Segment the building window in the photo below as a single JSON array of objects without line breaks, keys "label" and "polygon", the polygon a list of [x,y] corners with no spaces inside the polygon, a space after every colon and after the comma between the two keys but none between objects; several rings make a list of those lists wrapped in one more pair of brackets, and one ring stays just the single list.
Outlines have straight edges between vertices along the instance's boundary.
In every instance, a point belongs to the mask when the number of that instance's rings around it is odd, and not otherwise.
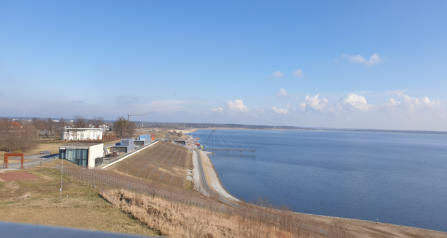
[{"label": "building window", "polygon": [[65,148],[67,149],[62,149],[58,152],[60,152],[60,157],[61,159],[65,159],[75,163],[78,165],[85,167],[89,166],[88,165],[88,149],[73,149]]}]

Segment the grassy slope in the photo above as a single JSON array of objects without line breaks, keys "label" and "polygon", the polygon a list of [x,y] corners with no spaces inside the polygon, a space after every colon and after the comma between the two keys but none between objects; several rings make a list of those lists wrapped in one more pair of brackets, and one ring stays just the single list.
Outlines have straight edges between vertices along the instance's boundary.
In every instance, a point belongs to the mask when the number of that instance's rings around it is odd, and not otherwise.
[{"label": "grassy slope", "polygon": [[152,235],[155,233],[140,222],[130,217],[101,198],[98,193],[86,186],[71,182],[66,178],[64,178],[64,190],[60,195],[59,191],[60,177],[59,173],[56,169],[48,168],[36,168],[36,169],[27,170],[41,178],[37,180],[30,181],[0,182],[0,219],[4,221],[26,223],[60,226],[112,232],[127,233],[145,235]]}]

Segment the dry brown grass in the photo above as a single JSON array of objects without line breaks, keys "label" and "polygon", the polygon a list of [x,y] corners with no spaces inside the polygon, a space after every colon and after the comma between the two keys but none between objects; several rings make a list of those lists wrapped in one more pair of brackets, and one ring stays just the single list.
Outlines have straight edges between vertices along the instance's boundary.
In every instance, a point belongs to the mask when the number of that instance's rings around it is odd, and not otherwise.
[{"label": "dry brown grass", "polygon": [[372,237],[376,238],[387,237],[428,237],[435,238],[447,237],[446,233],[408,227],[341,218],[318,216],[250,205],[246,207],[242,207],[220,211],[165,199],[155,196],[149,196],[123,190],[106,190],[101,193],[104,198],[124,211],[139,219],[153,229],[158,231],[162,234],[171,237],[276,237],[286,238],[291,237],[323,237],[338,238],[361,237]]},{"label": "dry brown grass", "polygon": [[48,151],[52,154],[60,152],[59,151],[59,149],[60,145],[64,142],[60,141],[56,141],[58,142],[48,143],[44,143],[36,144],[38,145],[34,148],[30,150],[24,152],[25,155],[30,155],[39,154],[41,150],[42,151]]},{"label": "dry brown grass", "polygon": [[128,175],[174,186],[181,187],[193,187],[189,184],[192,182],[186,180],[186,176],[187,170],[192,168],[192,163],[191,152],[183,147],[169,143],[165,143],[161,142],[136,154],[133,156],[113,166],[112,169]]},{"label": "dry brown grass", "polygon": [[[0,181],[0,221],[50,225],[95,230],[145,235],[152,235],[156,233],[145,225],[129,216],[100,197],[95,190],[64,177],[63,181],[64,187],[63,192],[59,194],[60,180],[60,173],[56,169],[44,167],[24,170],[37,176],[38,180],[24,181]],[[53,166],[56,163],[50,162]]]},{"label": "dry brown grass", "polygon": [[131,214],[152,228],[169,237],[281,237],[285,238],[294,237],[308,237],[307,233],[297,234],[293,234],[279,229],[267,223],[254,219],[244,218],[237,214],[222,213],[202,208],[180,203],[173,203],[162,198],[147,196],[122,190],[109,190],[102,193],[103,197],[126,212]]}]

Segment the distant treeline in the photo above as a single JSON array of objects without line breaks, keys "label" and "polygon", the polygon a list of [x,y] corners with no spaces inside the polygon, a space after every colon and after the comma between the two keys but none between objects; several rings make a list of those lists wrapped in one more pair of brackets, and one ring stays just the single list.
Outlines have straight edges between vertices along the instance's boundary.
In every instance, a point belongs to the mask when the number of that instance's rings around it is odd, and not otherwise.
[{"label": "distant treeline", "polygon": [[[433,131],[411,130],[404,130],[382,129],[373,129],[351,128],[338,128],[316,127],[283,126],[259,125],[236,124],[228,123],[229,124],[211,123],[192,123],[170,122],[143,122],[139,121],[137,125],[142,125],[145,127],[172,128],[177,129],[204,128],[223,128],[246,129],[278,129],[301,130],[316,130],[349,131],[357,131],[384,132],[407,133],[413,133],[436,134],[447,134],[447,131]],[[117,121],[109,120],[103,120],[101,117],[101,122],[106,123],[112,124]],[[76,117],[73,124],[77,124],[76,121],[81,122],[86,119]],[[30,118],[24,118],[18,117],[15,119],[32,119]],[[118,120],[124,119],[120,117]],[[89,123],[93,120],[88,120]]]},{"label": "distant treeline", "polygon": [[206,123],[181,123],[159,122],[143,122],[143,125],[146,127],[170,128],[182,129],[197,128],[232,128],[255,129],[305,129],[303,128],[291,126],[277,126],[259,125],[255,125],[233,124],[228,124]]},{"label": "distant treeline", "polygon": [[333,131],[372,132],[377,132],[410,133],[438,134],[447,134],[447,131],[432,131],[410,130],[372,129],[341,128],[312,127],[285,126],[256,125],[236,124],[230,124],[208,123],[192,123],[158,122],[143,122],[144,127],[172,128],[177,129],[186,129],[197,128],[201,129],[212,128],[223,128],[246,129],[273,129],[296,130],[324,130]]}]

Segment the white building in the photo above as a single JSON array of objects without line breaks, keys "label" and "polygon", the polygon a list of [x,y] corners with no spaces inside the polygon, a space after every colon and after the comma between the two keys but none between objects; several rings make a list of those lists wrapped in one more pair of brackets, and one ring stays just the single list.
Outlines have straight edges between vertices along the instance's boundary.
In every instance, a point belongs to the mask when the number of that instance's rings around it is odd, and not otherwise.
[{"label": "white building", "polygon": [[98,140],[102,140],[103,132],[104,131],[100,128],[65,128],[63,136],[63,140],[74,141],[83,141]]},{"label": "white building", "polygon": [[110,130],[110,129],[109,125],[105,124],[101,124],[103,125],[99,125],[98,128],[99,128],[104,132],[106,132]]},{"label": "white building", "polygon": [[62,159],[68,160],[83,167],[87,167],[90,169],[96,167],[96,164],[101,164],[104,156],[104,143],[96,143],[74,142],[76,143],[71,143],[63,145],[59,147],[59,158]]}]

